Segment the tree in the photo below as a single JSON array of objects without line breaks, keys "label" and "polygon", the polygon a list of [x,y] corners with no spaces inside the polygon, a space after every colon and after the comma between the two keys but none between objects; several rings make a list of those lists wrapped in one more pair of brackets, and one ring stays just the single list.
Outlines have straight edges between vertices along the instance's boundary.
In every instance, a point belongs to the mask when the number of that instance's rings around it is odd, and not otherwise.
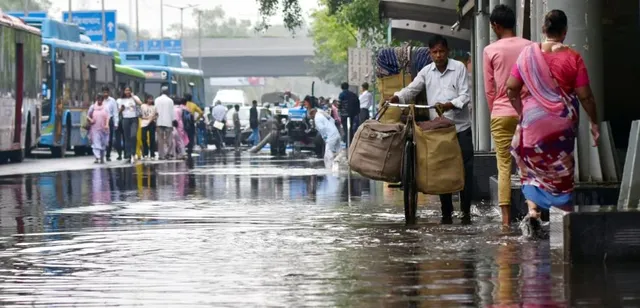
[{"label": "tree", "polygon": [[[192,18],[197,21],[199,17],[198,15],[201,11],[201,24],[202,36],[211,38],[230,37],[250,37],[253,33],[251,22],[248,20],[239,20],[233,17],[227,18],[226,14],[220,5],[213,9],[201,10],[202,11],[195,10],[192,14]],[[177,38],[181,36],[181,23],[176,23],[169,26],[168,31],[172,36]],[[198,37],[198,29],[184,27],[184,37]]]},{"label": "tree", "polygon": [[[24,0],[2,0],[0,3],[0,8],[4,11],[24,11]],[[47,11],[51,6],[50,0],[30,0],[28,3],[28,11]]]},{"label": "tree", "polygon": [[314,41],[315,51],[314,59],[310,62],[313,69],[313,75],[327,82],[337,85],[347,80],[348,49],[354,47],[377,47],[385,43],[385,25],[379,21],[377,16],[378,8],[378,0],[323,0],[321,9],[312,14],[313,20],[311,34]]}]

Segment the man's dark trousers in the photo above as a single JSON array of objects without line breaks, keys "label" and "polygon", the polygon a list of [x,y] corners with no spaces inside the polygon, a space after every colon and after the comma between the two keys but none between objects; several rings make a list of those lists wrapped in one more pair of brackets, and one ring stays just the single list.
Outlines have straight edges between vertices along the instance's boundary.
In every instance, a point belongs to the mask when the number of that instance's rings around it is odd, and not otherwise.
[{"label": "man's dark trousers", "polygon": [[[471,128],[468,129],[457,134],[458,141],[462,152],[465,179],[464,180],[465,187],[460,193],[460,200],[461,210],[466,217],[470,214],[471,202],[473,190],[473,167],[474,155],[473,136]],[[452,194],[444,194],[440,196],[442,215],[443,219],[450,219],[453,212],[453,205]]]}]

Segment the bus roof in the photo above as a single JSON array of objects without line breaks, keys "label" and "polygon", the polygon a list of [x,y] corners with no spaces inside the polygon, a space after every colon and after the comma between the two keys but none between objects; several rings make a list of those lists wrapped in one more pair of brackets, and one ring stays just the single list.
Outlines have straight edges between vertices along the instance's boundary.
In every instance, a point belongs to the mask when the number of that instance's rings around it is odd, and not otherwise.
[{"label": "bus roof", "polygon": [[12,16],[6,14],[0,9],[0,25],[8,26],[9,27],[26,31],[34,34],[41,35],[41,31],[37,28],[29,25],[25,23],[22,19]]},{"label": "bus roof", "polygon": [[54,47],[60,47],[68,49],[81,51],[100,54],[113,56],[115,50],[104,47],[97,45],[74,42],[59,39],[51,38],[43,38],[42,41],[45,44],[50,44]]},{"label": "bus roof", "polygon": [[174,73],[188,75],[203,76],[203,72],[201,70],[186,68],[168,67],[164,66],[144,65],[126,65],[143,71],[168,71]]},{"label": "bus roof", "polygon": [[139,78],[146,79],[146,75],[145,75],[144,71],[128,66],[117,64],[116,63],[115,68],[116,72],[120,73]]}]

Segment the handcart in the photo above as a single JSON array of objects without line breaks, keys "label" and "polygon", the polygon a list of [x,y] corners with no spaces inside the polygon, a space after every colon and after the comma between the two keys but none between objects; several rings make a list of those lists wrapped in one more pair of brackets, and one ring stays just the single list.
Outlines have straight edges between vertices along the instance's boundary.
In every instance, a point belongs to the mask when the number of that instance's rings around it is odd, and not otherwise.
[{"label": "handcart", "polygon": [[[415,150],[416,146],[413,138],[414,120],[415,122],[414,113],[409,113],[406,119],[406,135],[405,133],[406,139],[404,146],[401,175],[402,183],[405,216],[406,224],[411,225],[416,224],[417,201],[418,193],[417,189],[415,172],[416,166],[416,154]],[[416,109],[436,109],[437,106],[408,104],[396,104],[388,102],[388,101],[384,103],[388,107],[397,107],[401,109],[411,108],[412,106]]]}]

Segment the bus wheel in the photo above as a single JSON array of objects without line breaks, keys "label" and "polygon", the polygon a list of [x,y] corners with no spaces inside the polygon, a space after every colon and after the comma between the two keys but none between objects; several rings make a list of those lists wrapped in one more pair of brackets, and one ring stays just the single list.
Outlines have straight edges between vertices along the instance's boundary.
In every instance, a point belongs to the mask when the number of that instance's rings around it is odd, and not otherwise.
[{"label": "bus wheel", "polygon": [[67,119],[67,123],[63,129],[62,133],[63,137],[62,144],[63,145],[55,147],[51,147],[52,156],[55,158],[64,158],[66,154],[67,149],[69,148],[71,129],[70,121],[68,120]]},{"label": "bus wheel", "polygon": [[24,156],[28,156],[27,157],[31,156],[32,148],[32,139],[31,135],[32,131],[31,126],[31,116],[29,115],[27,123],[27,127],[25,140],[24,151]]}]

